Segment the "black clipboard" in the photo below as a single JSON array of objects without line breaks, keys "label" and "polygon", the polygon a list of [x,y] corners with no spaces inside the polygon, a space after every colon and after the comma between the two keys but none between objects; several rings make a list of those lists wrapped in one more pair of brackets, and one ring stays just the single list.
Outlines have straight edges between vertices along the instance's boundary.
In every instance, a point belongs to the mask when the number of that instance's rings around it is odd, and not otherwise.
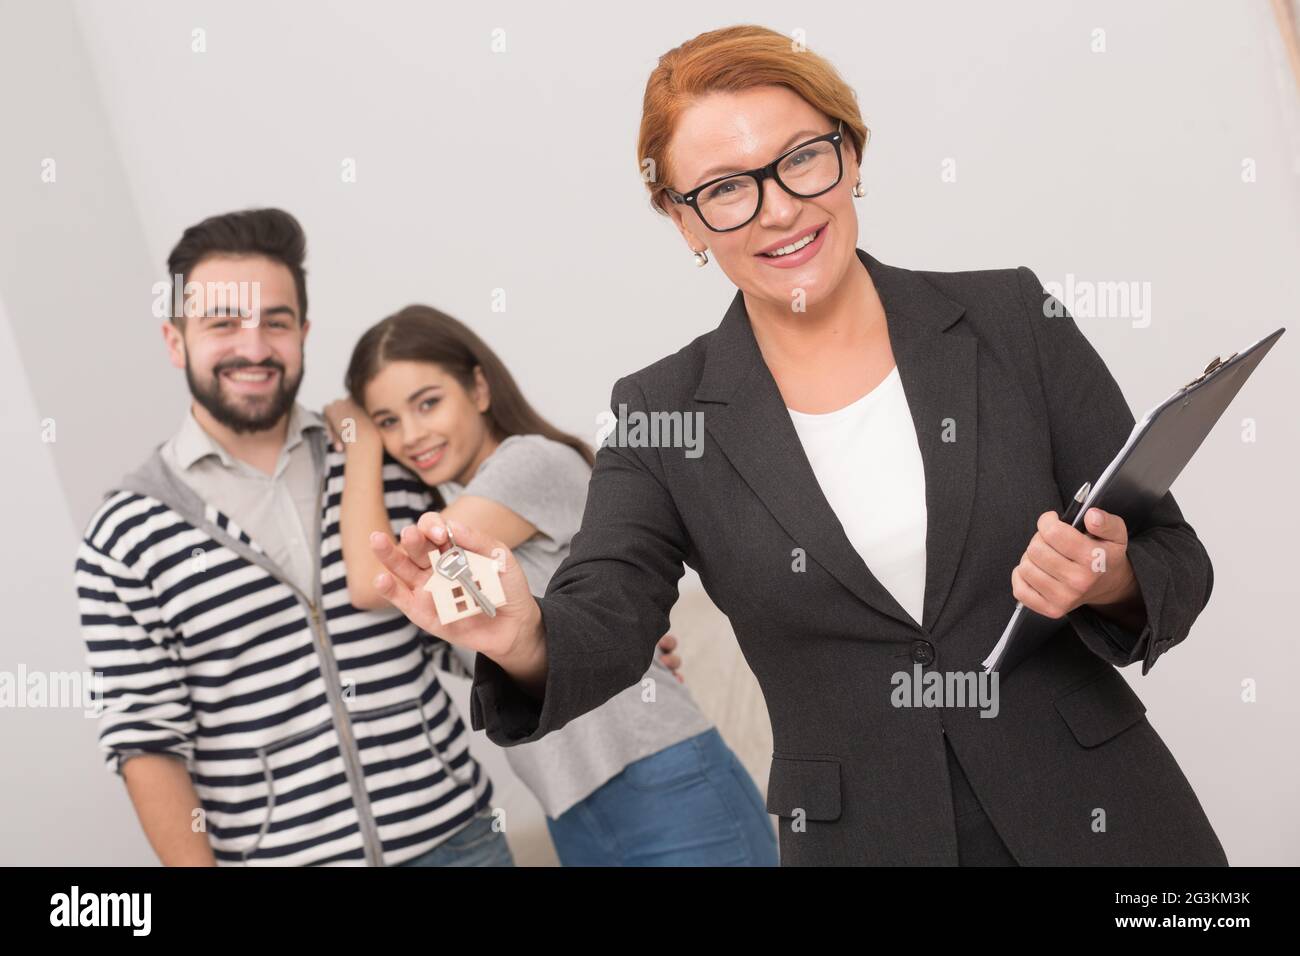
[{"label": "black clipboard", "polygon": [[[1203,372],[1146,413],[1135,425],[1126,443],[1092,487],[1071,526],[1080,527],[1088,509],[1094,506],[1122,517],[1130,528],[1143,526],[1146,515],[1161,500],[1203,442],[1252,372],[1286,329],[1282,327],[1226,359],[1215,357]],[[1065,618],[1053,619],[1035,613],[1019,603],[994,649],[983,662],[985,672],[1009,672],[1069,621]]]}]

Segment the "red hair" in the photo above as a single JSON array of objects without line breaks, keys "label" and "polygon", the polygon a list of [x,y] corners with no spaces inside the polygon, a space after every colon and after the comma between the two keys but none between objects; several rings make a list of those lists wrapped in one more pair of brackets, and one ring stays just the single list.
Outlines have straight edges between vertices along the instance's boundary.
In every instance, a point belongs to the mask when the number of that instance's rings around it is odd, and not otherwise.
[{"label": "red hair", "polygon": [[856,95],[829,62],[780,33],[761,26],[741,25],[705,32],[662,55],[646,84],[638,143],[638,161],[644,171],[648,159],[652,173],[646,183],[653,208],[663,213],[670,176],[668,147],[680,115],[697,98],[713,92],[738,92],[756,87],[772,85],[786,87],[835,122],[841,121],[860,161],[870,133],[860,115]]}]

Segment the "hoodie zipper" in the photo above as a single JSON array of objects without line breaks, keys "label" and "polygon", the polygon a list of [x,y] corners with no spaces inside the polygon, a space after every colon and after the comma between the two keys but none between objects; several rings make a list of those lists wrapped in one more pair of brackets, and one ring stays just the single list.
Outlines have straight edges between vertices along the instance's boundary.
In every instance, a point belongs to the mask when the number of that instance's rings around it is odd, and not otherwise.
[{"label": "hoodie zipper", "polygon": [[[362,838],[364,858],[367,866],[383,866],[382,844],[365,784],[365,777],[348,710],[342,698],[341,678],[324,623],[321,607],[323,603],[320,575],[322,536],[322,505],[328,474],[324,471],[317,488],[313,537],[315,552],[314,592],[312,600],[266,556],[249,549],[246,557],[293,591],[308,612],[309,625],[321,670],[322,680],[339,744],[340,755],[358,819],[359,832]],[[243,543],[231,538],[238,553],[244,553]]]},{"label": "hoodie zipper", "polygon": [[310,599],[296,584],[281,575],[279,569],[268,559],[253,561],[294,592],[308,611],[310,629],[321,668],[322,678],[340,748],[340,753],[358,817],[358,824],[363,843],[364,858],[367,866],[383,866],[382,844],[365,784],[365,778],[348,711],[342,697],[341,677],[320,609],[323,603],[320,579],[321,519],[326,473],[318,486],[314,512],[316,519],[313,536],[315,551],[314,600]]},{"label": "hoodie zipper", "polygon": [[317,651],[322,667],[322,675],[340,741],[340,752],[344,761],[345,773],[352,788],[367,865],[382,866],[382,845],[364,781],[364,773],[348,713],[341,696],[341,678],[329,644],[318,605],[308,601],[312,632],[317,644]]},{"label": "hoodie zipper", "polygon": [[382,844],[365,784],[365,778],[348,711],[341,695],[341,678],[324,625],[320,609],[322,602],[321,575],[322,509],[327,472],[321,478],[318,486],[315,510],[315,549],[314,600],[309,600],[295,587],[310,612],[311,628],[321,666],[326,695],[333,713],[336,730],[340,739],[340,753],[353,795],[367,866],[383,866]]}]

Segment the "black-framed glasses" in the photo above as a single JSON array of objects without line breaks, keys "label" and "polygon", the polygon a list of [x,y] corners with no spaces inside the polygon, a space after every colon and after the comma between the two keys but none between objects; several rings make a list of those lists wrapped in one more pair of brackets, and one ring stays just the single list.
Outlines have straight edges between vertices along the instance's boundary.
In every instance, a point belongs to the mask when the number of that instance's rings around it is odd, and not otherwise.
[{"label": "black-framed glasses", "polygon": [[673,203],[690,205],[709,229],[716,232],[729,232],[745,226],[757,216],[762,204],[763,181],[770,177],[789,194],[798,198],[813,198],[834,188],[842,179],[842,120],[835,131],[806,141],[795,146],[765,166],[711,180],[684,194],[671,189],[665,191]]}]

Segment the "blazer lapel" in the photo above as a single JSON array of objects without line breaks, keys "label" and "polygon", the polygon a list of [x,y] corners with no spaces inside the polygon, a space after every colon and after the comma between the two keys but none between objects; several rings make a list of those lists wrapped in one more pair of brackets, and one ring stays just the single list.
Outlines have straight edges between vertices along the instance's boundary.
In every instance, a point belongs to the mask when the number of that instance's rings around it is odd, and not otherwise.
[{"label": "blazer lapel", "polygon": [[970,335],[942,334],[965,312],[963,307],[944,296],[916,272],[886,266],[858,249],[884,304],[892,349],[916,431],[926,479],[926,574],[923,619],[918,625],[871,572],[849,540],[819,486],[772,375],[763,361],[739,290],[710,344],[696,400],[712,405],[703,415],[706,430],[749,486],[796,543],[852,593],[879,612],[911,627],[930,632],[950,591],[970,521],[974,490],[976,453],[976,342]]}]

